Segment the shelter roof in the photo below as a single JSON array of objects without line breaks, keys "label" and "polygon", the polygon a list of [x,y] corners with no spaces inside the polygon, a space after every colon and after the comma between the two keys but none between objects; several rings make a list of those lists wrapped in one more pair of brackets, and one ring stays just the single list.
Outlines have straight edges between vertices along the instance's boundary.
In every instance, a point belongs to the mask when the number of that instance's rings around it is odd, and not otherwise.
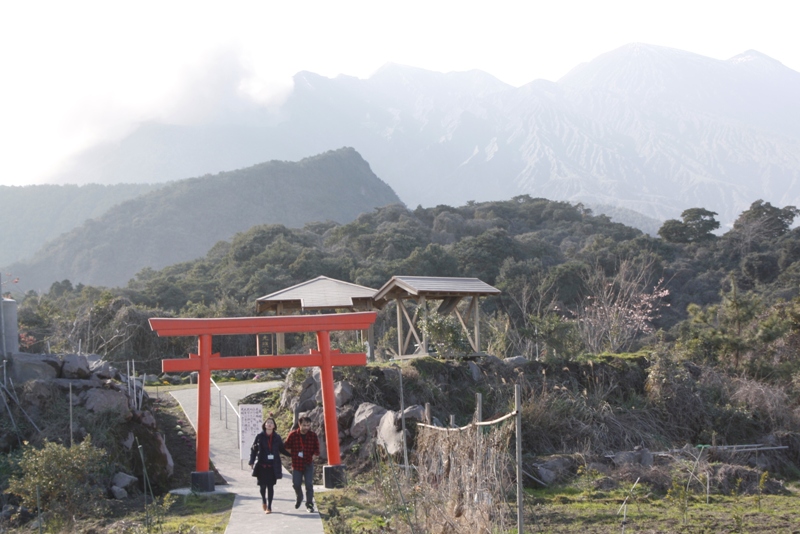
[{"label": "shelter roof", "polygon": [[256,309],[259,313],[264,311],[277,310],[279,305],[285,310],[316,310],[342,308],[372,308],[372,300],[377,290],[371,288],[322,276],[313,279],[256,299]]},{"label": "shelter roof", "polygon": [[484,296],[498,294],[502,291],[476,278],[444,277],[400,276],[393,276],[382,288],[378,290],[374,297],[377,307],[381,307],[389,300],[395,298],[409,298],[417,296],[422,296],[433,299],[444,299],[452,297]]}]

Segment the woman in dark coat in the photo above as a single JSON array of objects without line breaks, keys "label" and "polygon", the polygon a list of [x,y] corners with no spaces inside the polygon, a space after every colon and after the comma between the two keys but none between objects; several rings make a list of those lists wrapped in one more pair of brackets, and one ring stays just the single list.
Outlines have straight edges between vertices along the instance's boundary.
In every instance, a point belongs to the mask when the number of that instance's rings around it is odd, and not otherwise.
[{"label": "woman in dark coat", "polygon": [[268,417],[262,425],[262,432],[257,435],[251,448],[249,465],[254,468],[253,472],[257,479],[262,499],[262,509],[268,514],[272,512],[271,508],[274,495],[274,486],[277,480],[282,478],[282,467],[279,457],[280,453],[288,455],[281,437],[277,432],[277,426],[273,417]]}]

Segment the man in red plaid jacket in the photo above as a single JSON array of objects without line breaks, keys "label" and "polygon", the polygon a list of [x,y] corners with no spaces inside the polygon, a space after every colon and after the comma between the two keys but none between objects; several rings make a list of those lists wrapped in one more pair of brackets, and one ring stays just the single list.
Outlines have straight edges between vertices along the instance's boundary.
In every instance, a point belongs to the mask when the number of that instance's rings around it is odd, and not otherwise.
[{"label": "man in red plaid jacket", "polygon": [[320,454],[319,440],[315,432],[310,430],[311,424],[310,418],[304,416],[299,419],[299,428],[290,432],[285,441],[285,448],[291,452],[293,486],[297,497],[295,508],[299,508],[303,501],[302,484],[305,481],[306,497],[306,505],[309,512],[314,512],[313,489],[314,463],[312,459]]}]

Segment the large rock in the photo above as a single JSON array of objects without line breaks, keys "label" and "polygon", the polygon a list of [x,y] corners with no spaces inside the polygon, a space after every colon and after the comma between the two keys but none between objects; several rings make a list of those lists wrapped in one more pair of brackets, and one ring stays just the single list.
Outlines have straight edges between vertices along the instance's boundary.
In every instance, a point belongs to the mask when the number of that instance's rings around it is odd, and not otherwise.
[{"label": "large rock", "polygon": [[351,406],[344,406],[340,408],[337,408],[337,417],[340,436],[345,434],[349,435],[349,431],[353,421],[355,413],[355,407]]},{"label": "large rock", "polygon": [[502,361],[508,365],[514,367],[518,367],[523,366],[531,361],[523,356],[515,356],[513,357],[506,358]]},{"label": "large rock", "polygon": [[167,447],[163,437],[160,433],[156,433],[155,435],[159,444],[159,451],[162,455],[163,459],[165,463],[165,467],[166,473],[168,477],[173,475],[174,471],[174,461],[172,456]]},{"label": "large rock", "polygon": [[348,403],[353,397],[353,393],[352,386],[349,382],[345,381],[335,382],[335,398],[336,406],[340,407]]},{"label": "large rock", "polygon": [[380,423],[382,418],[387,411],[385,408],[371,403],[361,403],[356,411],[350,430],[350,435],[356,439],[366,435],[369,429],[370,436],[375,435],[377,428]]},{"label": "large rock", "polygon": [[25,382],[20,395],[20,401],[23,406],[30,407],[37,409],[42,409],[47,405],[52,402],[55,392],[51,381],[40,379],[36,379]]},{"label": "large rock", "polygon": [[321,401],[320,372],[318,368],[305,369],[291,368],[287,375],[286,384],[291,384],[295,379],[295,375],[303,370],[307,372],[306,376],[301,386],[301,390],[298,396],[294,397],[290,397],[290,387],[285,387],[281,396],[281,407],[289,408],[293,411],[302,412],[311,410]]},{"label": "large rock", "polygon": [[62,364],[61,360],[54,356],[50,355],[16,354],[10,357],[8,369],[9,376],[16,385],[20,385],[27,381],[36,380],[49,380],[59,377]]},{"label": "large rock", "polygon": [[407,420],[412,419],[421,422],[425,422],[425,408],[420,405],[413,405],[405,408],[403,413],[406,419]]},{"label": "large rock", "polygon": [[139,480],[137,477],[121,472],[117,472],[112,479],[112,485],[123,489],[127,489],[130,485],[135,483]]},{"label": "large rock", "polygon": [[404,436],[403,431],[397,429],[399,417],[398,412],[391,411],[387,411],[380,420],[377,431],[377,442],[381,445],[385,447],[387,452],[393,455],[403,451],[403,440]]},{"label": "large rock", "polygon": [[111,492],[114,498],[118,500],[122,500],[127,499],[128,495],[127,491],[124,489],[117,486],[112,486],[111,488]]},{"label": "large rock", "polygon": [[129,401],[127,395],[119,391],[108,389],[95,388],[82,392],[80,397],[86,409],[93,412],[99,412],[110,411],[118,413],[126,420],[130,418],[132,414],[129,405]]},{"label": "large rock", "polygon": [[472,378],[475,383],[483,381],[484,377],[483,373],[479,366],[475,362],[469,361],[467,364],[469,370]]},{"label": "large rock", "polygon": [[63,378],[70,378],[85,379],[90,377],[91,373],[89,363],[85,355],[77,354],[67,354],[62,357],[63,361],[61,373]]},{"label": "large rock", "polygon": [[116,368],[115,368],[108,362],[101,360],[95,360],[89,362],[90,371],[97,377],[101,379],[109,379],[118,378],[119,374]]}]

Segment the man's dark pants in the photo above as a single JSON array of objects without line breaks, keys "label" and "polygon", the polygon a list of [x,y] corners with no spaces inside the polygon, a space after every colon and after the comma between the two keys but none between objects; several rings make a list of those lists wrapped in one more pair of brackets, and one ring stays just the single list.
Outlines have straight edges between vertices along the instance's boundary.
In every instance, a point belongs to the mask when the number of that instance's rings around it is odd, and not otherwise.
[{"label": "man's dark pants", "polygon": [[306,501],[307,505],[314,502],[313,497],[314,492],[313,488],[314,464],[310,464],[305,467],[303,471],[295,470],[292,471],[293,485],[298,500],[302,499],[302,485],[305,481],[306,495]]}]

